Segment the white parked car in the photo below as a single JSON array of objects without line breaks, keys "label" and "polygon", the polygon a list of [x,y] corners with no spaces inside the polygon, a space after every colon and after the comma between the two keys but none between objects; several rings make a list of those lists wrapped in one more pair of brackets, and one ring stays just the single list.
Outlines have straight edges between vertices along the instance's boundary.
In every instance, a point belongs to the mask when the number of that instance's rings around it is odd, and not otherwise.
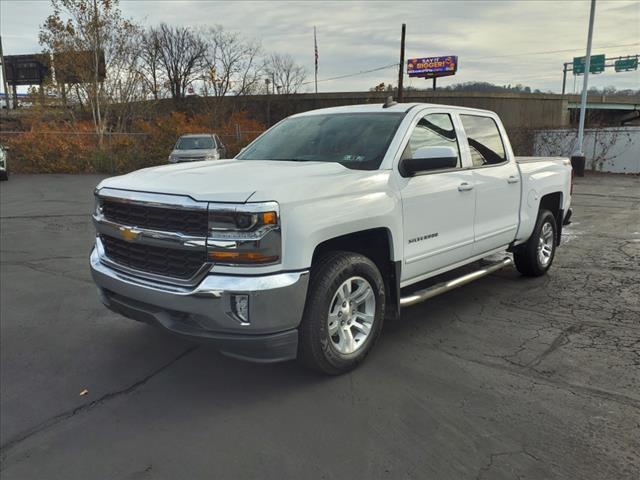
[{"label": "white parked car", "polygon": [[352,106],[311,111],[289,117],[265,132],[234,159],[207,163],[156,167],[105,180],[97,187],[94,219],[98,235],[89,263],[105,306],[128,317],[155,324],[184,337],[211,342],[225,354],[244,359],[267,362],[298,358],[310,367],[333,375],[353,369],[372,349],[385,319],[400,316],[401,309],[512,264],[525,276],[543,275],[551,267],[563,228],[570,218],[571,166],[566,158],[515,158],[503,125],[495,112],[432,104],[387,104]]},{"label": "white parked car", "polygon": [[175,163],[210,160],[218,160],[226,157],[226,149],[217,134],[189,134],[187,135],[182,135],[178,140],[168,159],[169,163]]},{"label": "white parked car", "polygon": [[0,181],[4,181],[8,180],[9,175],[8,166],[8,149],[1,145],[0,146]]}]

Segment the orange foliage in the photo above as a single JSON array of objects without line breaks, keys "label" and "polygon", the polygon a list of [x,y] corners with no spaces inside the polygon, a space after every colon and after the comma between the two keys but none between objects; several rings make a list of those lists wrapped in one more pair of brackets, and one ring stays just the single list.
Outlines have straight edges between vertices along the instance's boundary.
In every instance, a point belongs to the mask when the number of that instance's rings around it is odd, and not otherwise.
[{"label": "orange foliage", "polygon": [[227,156],[233,156],[266,128],[260,123],[250,119],[243,112],[232,114],[224,124],[213,127],[210,116],[201,114],[190,117],[182,113],[174,112],[169,115],[149,120],[136,120],[133,125],[133,133],[105,133],[102,149],[98,145],[98,139],[91,122],[85,121],[69,122],[49,122],[33,121],[29,130],[17,135],[2,135],[2,142],[10,147],[10,170],[17,173],[123,173],[137,169],[167,163],[168,156],[180,135],[190,133],[217,133],[227,148]]}]

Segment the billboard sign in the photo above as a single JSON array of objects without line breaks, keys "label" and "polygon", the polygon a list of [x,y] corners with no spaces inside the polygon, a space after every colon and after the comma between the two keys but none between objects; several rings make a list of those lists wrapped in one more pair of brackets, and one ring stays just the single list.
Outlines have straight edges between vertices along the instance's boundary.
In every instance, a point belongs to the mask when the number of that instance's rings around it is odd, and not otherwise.
[{"label": "billboard sign", "polygon": [[3,57],[6,64],[7,83],[12,86],[25,85],[41,85],[50,74],[50,67],[49,56],[42,54],[31,54],[27,55],[8,55]]},{"label": "billboard sign", "polygon": [[[74,84],[90,83],[94,81],[95,77],[95,51],[67,51],[54,53],[53,60],[57,83]],[[98,81],[104,81],[106,77],[105,55],[103,50],[98,51],[98,71],[97,73]]]},{"label": "billboard sign", "polygon": [[415,58],[407,60],[407,72],[410,77],[415,77],[432,78],[453,75],[457,72],[458,60],[457,56],[441,56],[439,57],[433,57]]},{"label": "billboard sign", "polygon": [[[604,72],[605,66],[605,57],[604,53],[599,55],[592,55],[590,61],[590,65],[589,72],[595,74]],[[573,71],[574,75],[580,74],[584,74],[585,70],[585,62],[586,57],[574,57],[573,62]]]}]

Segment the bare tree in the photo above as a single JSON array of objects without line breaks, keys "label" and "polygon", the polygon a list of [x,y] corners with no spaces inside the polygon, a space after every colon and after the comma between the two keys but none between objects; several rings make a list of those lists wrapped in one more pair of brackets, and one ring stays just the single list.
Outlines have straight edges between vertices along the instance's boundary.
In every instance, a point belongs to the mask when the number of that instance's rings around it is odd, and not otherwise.
[{"label": "bare tree", "polygon": [[296,64],[292,56],[287,54],[283,55],[277,53],[272,55],[265,61],[265,71],[269,78],[274,82],[274,86],[280,94],[293,94],[297,93],[304,81],[307,75],[306,70],[302,65]]},{"label": "bare tree", "polygon": [[207,70],[205,78],[206,83],[211,86],[214,96],[219,97],[231,94],[236,95],[247,95],[257,91],[262,74],[262,69],[258,59],[261,52],[261,47],[259,43],[242,38],[240,34],[233,32],[225,32],[220,25],[210,29],[208,33],[208,49],[206,58]]},{"label": "bare tree", "polygon": [[157,29],[150,28],[141,35],[140,50],[140,71],[146,87],[151,93],[154,99],[158,100],[165,78],[162,72],[162,60],[159,33]]},{"label": "bare tree", "polygon": [[[137,64],[139,59],[137,45],[140,29],[131,21],[122,17],[117,0],[51,0],[53,12],[45,21],[40,30],[39,40],[45,51],[54,56],[54,67],[59,86],[64,93],[66,84],[73,86],[80,105],[86,104],[90,107],[100,148],[102,147],[104,134],[112,123],[113,106],[117,103],[130,102],[140,93]],[[121,119],[117,118],[115,123],[121,123]]]},{"label": "bare tree", "polygon": [[184,97],[187,89],[192,82],[201,74],[207,50],[207,45],[200,35],[187,27],[173,27],[163,23],[157,30],[157,35],[160,57],[160,61],[167,79],[172,97],[175,99]]}]

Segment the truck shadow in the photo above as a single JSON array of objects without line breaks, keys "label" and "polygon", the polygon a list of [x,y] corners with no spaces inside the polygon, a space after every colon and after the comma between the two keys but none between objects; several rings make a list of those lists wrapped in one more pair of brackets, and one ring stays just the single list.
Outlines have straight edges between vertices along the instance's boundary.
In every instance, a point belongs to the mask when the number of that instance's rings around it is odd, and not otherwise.
[{"label": "truck shadow", "polygon": [[[268,364],[250,363],[224,356],[210,345],[187,342],[162,331],[163,341],[178,342],[185,347],[182,352],[160,369],[139,388],[153,391],[154,398],[162,398],[161,402],[183,405],[187,402],[190,408],[203,408],[203,412],[218,408],[233,408],[258,403],[269,404],[290,395],[303,395],[307,398],[309,392],[322,392],[321,396],[327,399],[327,392],[339,399],[353,395],[353,382],[374,378],[387,367],[389,359],[398,364],[413,361],[410,351],[417,348],[437,350],[440,344],[456,344],[465,331],[457,327],[462,324],[475,324],[474,328],[478,328],[494,314],[486,306],[491,303],[497,308],[494,291],[522,290],[515,281],[519,275],[513,272],[501,272],[404,310],[399,320],[386,323],[377,345],[363,364],[349,374],[333,377],[308,370],[295,361]],[[141,325],[140,335],[148,335],[152,326]],[[135,348],[135,340],[129,339],[125,348]]]}]

